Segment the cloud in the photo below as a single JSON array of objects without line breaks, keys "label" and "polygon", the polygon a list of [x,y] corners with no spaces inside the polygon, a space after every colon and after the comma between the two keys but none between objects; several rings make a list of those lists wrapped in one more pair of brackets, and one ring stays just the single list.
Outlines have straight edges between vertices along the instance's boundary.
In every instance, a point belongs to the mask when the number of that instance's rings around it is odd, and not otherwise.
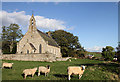
[{"label": "cloud", "polygon": [[[25,29],[23,30],[27,30],[29,26],[29,20],[31,16],[32,15],[26,15],[25,11],[15,12],[17,11],[15,11],[11,13],[9,13],[5,11],[0,11],[0,19],[2,19],[2,25],[7,26],[8,26],[12,23],[16,23],[21,26],[19,27],[22,27],[22,30]],[[46,18],[42,16],[34,16],[36,20],[36,25],[38,29],[41,28],[49,30],[56,30],[63,29],[61,30],[66,29],[65,22],[63,21],[54,19]]]},{"label": "cloud", "polygon": [[63,21],[58,20],[54,19],[45,18],[41,16],[35,16],[37,27],[51,30],[55,30],[62,29],[66,29],[66,26],[65,26]]},{"label": "cloud", "polygon": [[91,48],[86,48],[87,51],[96,52],[101,52],[103,47],[99,46],[95,46]]},{"label": "cloud", "polygon": [[[18,24],[23,27],[29,26],[28,25],[29,21],[28,20],[30,19],[30,15],[25,15],[25,12],[24,11],[18,12],[14,11],[16,12],[11,13],[5,12],[7,11],[4,11],[0,12],[0,14],[3,14],[1,15],[0,15],[0,19],[2,19],[2,26],[8,26],[12,23],[14,23]],[[26,28],[25,27],[25,29],[26,29]]]}]

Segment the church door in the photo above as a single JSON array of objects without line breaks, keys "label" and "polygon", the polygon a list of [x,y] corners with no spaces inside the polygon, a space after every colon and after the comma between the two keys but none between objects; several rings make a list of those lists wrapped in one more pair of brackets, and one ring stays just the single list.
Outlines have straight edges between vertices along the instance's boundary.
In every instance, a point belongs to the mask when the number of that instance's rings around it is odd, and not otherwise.
[{"label": "church door", "polygon": [[39,48],[39,53],[42,53],[42,45],[40,43]]}]

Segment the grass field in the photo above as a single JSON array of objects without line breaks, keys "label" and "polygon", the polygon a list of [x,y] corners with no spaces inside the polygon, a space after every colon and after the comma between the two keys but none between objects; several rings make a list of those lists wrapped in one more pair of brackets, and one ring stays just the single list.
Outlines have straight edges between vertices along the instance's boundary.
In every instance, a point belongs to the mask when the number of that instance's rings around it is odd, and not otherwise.
[{"label": "grass field", "polygon": [[[72,59],[72,61],[71,62],[67,61],[61,61],[61,62],[59,61],[51,63],[47,62],[41,62],[33,61],[35,62],[29,61],[15,61],[7,60],[3,60],[3,62],[13,62],[14,64],[13,63],[13,68],[11,69],[2,69],[2,80],[24,80],[23,75],[22,77],[22,72],[24,69],[37,67],[41,66],[50,65],[51,69],[51,71],[47,77],[43,76],[45,75],[43,74],[39,76],[37,76],[37,72],[32,79],[31,75],[30,77],[29,75],[26,79],[27,80],[67,80],[67,67],[70,66],[75,66],[86,65],[87,67],[81,79],[80,80],[113,80],[118,80],[118,68],[120,65],[116,63],[111,63],[110,61],[110,63],[103,61],[96,60],[82,59],[76,59],[78,60]],[[78,75],[73,75],[71,80],[78,80],[80,79],[78,79]]]}]

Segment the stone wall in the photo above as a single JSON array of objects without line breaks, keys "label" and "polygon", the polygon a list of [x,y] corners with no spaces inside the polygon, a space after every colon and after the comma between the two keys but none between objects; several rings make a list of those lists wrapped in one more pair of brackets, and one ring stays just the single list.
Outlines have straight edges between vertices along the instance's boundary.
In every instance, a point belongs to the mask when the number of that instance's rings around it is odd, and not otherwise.
[{"label": "stone wall", "polygon": [[2,54],[2,59],[7,60],[15,60],[28,61],[42,61],[51,62],[56,61],[56,58],[54,54],[4,54],[3,56]]}]

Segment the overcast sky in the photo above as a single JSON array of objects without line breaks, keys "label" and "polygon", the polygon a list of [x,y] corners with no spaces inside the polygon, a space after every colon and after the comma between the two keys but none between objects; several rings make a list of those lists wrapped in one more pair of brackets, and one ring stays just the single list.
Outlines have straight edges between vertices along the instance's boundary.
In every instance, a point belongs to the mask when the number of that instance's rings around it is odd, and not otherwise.
[{"label": "overcast sky", "polygon": [[32,10],[34,11],[34,15],[36,20],[37,28],[42,31],[45,32],[50,30],[55,31],[53,30],[58,30],[60,29],[65,30],[72,33],[78,37],[81,44],[86,50],[91,51],[101,51],[103,47],[108,46],[117,47],[118,37],[118,6],[117,2],[3,2],[2,5],[2,12],[0,10],[0,14],[2,13],[2,16],[0,16],[0,19],[2,19],[2,24],[6,26],[7,26],[11,23],[18,23],[21,28],[24,34],[27,32],[29,24],[29,20],[32,14]]}]

